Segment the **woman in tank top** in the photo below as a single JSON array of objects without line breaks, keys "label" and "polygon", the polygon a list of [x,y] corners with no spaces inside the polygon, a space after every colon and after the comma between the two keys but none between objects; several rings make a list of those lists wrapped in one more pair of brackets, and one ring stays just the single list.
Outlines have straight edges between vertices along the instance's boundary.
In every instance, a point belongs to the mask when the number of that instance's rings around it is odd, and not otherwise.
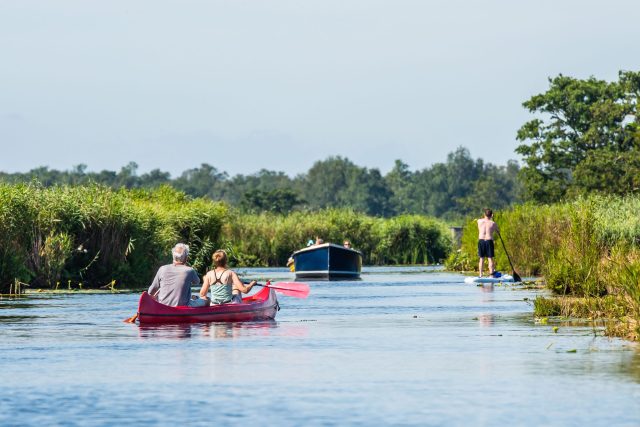
[{"label": "woman in tank top", "polygon": [[199,294],[203,299],[208,297],[207,292],[211,289],[210,305],[213,305],[234,302],[242,303],[241,293],[248,293],[257,281],[253,281],[248,285],[244,285],[235,272],[227,268],[227,253],[223,250],[217,250],[212,257],[214,265],[214,269],[208,272],[203,279],[203,285]]}]

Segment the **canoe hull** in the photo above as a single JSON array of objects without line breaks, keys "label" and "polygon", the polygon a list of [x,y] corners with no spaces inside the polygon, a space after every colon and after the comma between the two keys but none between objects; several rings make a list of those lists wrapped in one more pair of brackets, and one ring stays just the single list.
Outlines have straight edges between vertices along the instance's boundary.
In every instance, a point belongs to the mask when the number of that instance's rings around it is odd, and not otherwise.
[{"label": "canoe hull", "polygon": [[223,304],[207,307],[191,307],[183,306],[173,307],[167,306],[156,301],[146,292],[141,295],[138,310],[140,324],[179,323],[224,322],[237,322],[267,320],[274,319],[279,308],[275,291],[266,287],[257,293],[249,297],[243,298],[243,304]]},{"label": "canoe hull", "polygon": [[305,279],[309,278],[316,279],[359,279],[362,266],[362,254],[358,251],[333,244],[328,243],[323,245],[312,246],[295,252],[292,256],[294,260],[294,264],[296,279]]}]

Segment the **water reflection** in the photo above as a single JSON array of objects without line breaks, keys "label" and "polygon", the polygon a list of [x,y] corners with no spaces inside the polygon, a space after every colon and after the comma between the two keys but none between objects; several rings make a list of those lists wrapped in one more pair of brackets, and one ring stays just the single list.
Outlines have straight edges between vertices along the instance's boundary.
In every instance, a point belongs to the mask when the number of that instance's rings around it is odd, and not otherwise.
[{"label": "water reflection", "polygon": [[219,339],[237,338],[244,335],[259,336],[268,336],[272,330],[279,327],[278,322],[274,320],[269,321],[233,323],[225,322],[197,323],[172,324],[150,325],[139,325],[139,337],[144,338],[157,338],[180,339],[190,338],[196,336],[201,336]]},{"label": "water reflection", "polygon": [[640,383],[640,348],[636,347],[634,351],[632,356],[628,358],[623,357],[620,362],[618,366],[619,372],[625,376],[632,378],[636,383]]},{"label": "water reflection", "polygon": [[490,313],[483,313],[478,316],[478,321],[480,326],[483,327],[490,327],[494,325],[496,321],[496,318],[494,314]]},{"label": "water reflection", "polygon": [[22,301],[16,302],[19,300],[4,300],[0,301],[0,309],[26,309],[31,308],[39,306],[37,305]]},{"label": "water reflection", "polygon": [[479,286],[480,290],[482,291],[483,301],[493,301],[494,299],[492,295],[493,295],[495,288],[494,289],[494,284],[484,284],[481,286]]},{"label": "water reflection", "polygon": [[184,324],[174,324],[152,325],[139,325],[139,337],[145,338],[181,339],[192,337],[192,329],[191,324],[186,323]]},{"label": "water reflection", "polygon": [[15,323],[27,321],[30,321],[38,318],[38,316],[16,315],[12,315],[10,316],[0,316],[0,323]]}]

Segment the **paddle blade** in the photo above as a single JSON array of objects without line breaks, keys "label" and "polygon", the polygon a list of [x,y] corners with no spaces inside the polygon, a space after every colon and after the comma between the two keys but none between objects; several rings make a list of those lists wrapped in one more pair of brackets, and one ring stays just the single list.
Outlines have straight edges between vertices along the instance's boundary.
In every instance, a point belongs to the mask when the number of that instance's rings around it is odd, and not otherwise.
[{"label": "paddle blade", "polygon": [[302,298],[307,298],[310,292],[310,288],[308,284],[304,283],[292,282],[278,282],[274,284],[267,283],[269,284],[262,285],[271,288],[284,295],[293,297]]},{"label": "paddle blade", "polygon": [[123,320],[123,322],[128,323],[135,323],[138,317],[138,313],[136,313],[136,314],[128,318]]},{"label": "paddle blade", "polygon": [[514,280],[514,282],[522,282],[522,280],[521,278],[515,270],[514,270],[512,275]]}]

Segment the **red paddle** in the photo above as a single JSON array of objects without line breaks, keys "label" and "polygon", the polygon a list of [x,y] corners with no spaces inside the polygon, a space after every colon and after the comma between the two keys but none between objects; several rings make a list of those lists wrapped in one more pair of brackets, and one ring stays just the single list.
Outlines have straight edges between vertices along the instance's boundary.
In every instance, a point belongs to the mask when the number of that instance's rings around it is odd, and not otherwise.
[{"label": "red paddle", "polygon": [[272,285],[269,281],[265,284],[260,284],[258,283],[254,286],[259,286],[271,288],[284,295],[299,298],[307,298],[310,292],[310,288],[308,284],[304,283],[292,282],[278,282]]}]

